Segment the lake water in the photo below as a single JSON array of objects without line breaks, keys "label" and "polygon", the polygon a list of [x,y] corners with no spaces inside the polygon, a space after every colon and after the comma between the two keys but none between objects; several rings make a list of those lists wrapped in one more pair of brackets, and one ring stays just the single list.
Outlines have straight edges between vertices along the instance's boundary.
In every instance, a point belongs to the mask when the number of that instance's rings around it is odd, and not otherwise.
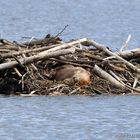
[{"label": "lake water", "polygon": [[98,139],[115,140],[129,140],[129,135],[133,135],[133,139],[134,138],[140,139],[140,120],[139,122],[140,114],[140,103],[139,105],[140,97],[138,96],[124,96],[102,97],[94,97],[74,96],[66,97],[68,96],[56,97],[51,97],[44,96],[40,97],[0,97],[0,104],[1,107],[0,112],[1,115],[0,120],[0,139],[5,140],[16,140],[14,139],[23,140],[73,140],[94,140]]},{"label": "lake water", "polygon": [[[5,140],[51,140],[72,140],[70,139],[79,140],[119,140],[140,139],[140,103],[139,105],[140,97],[138,96],[126,96],[98,97],[93,97],[73,96],[69,97],[65,96],[59,97],[49,97],[45,96],[39,97],[6,97],[0,96],[0,139]],[[120,49],[129,34],[131,34],[132,38],[129,43],[129,48],[134,48],[140,46],[140,5],[139,0],[129,0],[125,1],[119,0],[112,1],[106,0],[75,0],[68,1],[64,0],[21,0],[5,0],[0,2],[0,37],[12,40],[22,40],[22,37],[36,37],[40,38],[49,33],[56,35],[67,23],[69,26],[61,35],[61,39],[68,40],[74,38],[79,38],[86,37],[94,39],[98,42],[105,44],[116,50]]]}]

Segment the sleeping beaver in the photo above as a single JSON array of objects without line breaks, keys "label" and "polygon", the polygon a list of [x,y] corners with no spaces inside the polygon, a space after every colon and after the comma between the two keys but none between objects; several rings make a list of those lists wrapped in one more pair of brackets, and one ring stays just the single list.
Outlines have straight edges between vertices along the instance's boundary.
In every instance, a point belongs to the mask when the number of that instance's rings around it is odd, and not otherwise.
[{"label": "sleeping beaver", "polygon": [[67,79],[71,79],[74,80],[75,84],[77,83],[79,86],[86,85],[90,84],[91,81],[90,77],[90,73],[88,71],[81,67],[76,67],[72,65],[64,65],[56,69],[55,70],[53,74],[53,79],[54,79],[58,81],[62,81]]}]

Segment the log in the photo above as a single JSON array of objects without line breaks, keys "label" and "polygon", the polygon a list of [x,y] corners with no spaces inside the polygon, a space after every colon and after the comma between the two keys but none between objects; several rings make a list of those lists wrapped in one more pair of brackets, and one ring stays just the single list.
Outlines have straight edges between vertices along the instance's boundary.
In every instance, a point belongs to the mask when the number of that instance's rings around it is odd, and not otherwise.
[{"label": "log", "polygon": [[124,59],[131,60],[129,59],[139,58],[140,56],[140,48],[135,48],[137,49],[128,50],[120,52],[116,52],[116,54],[124,58]]},{"label": "log", "polygon": [[61,44],[61,45],[48,50],[48,52],[52,52],[60,49],[64,49],[78,45],[81,43],[81,44],[87,41],[87,39],[85,38],[81,39],[80,39],[67,43]]},{"label": "log", "polygon": [[92,40],[89,40],[87,41],[89,45],[93,46],[100,50],[104,51],[106,53],[111,56],[115,56],[115,59],[116,57],[119,61],[120,60],[126,65],[134,71],[138,73],[140,73],[140,69],[135,66],[126,60],[124,59],[120,56],[115,53],[111,52],[107,47]]},{"label": "log", "polygon": [[122,89],[125,89],[125,86],[114,78],[109,74],[105,71],[95,64],[94,68],[93,69],[94,72],[100,77],[107,80],[108,81],[115,86]]},{"label": "log", "polygon": [[[32,53],[37,52],[43,51],[56,47],[56,45],[52,45],[50,46],[46,46],[39,48],[31,49],[21,50],[16,52],[10,53],[0,54],[1,57],[4,58],[12,58],[14,54],[14,56],[16,56],[24,54]],[[9,51],[9,50],[8,49],[8,51]]]},{"label": "log", "polygon": [[95,65],[93,69],[94,72],[100,77],[110,82],[110,83],[116,87],[120,88],[121,89],[126,89],[132,91],[134,91],[140,93],[140,90],[129,86],[117,80],[108,73],[96,65]]},{"label": "log", "polygon": [[[22,58],[18,60],[20,63],[20,64],[24,65],[22,64],[26,64],[34,62],[41,60],[48,59],[46,58],[56,57],[62,55],[71,54],[75,52],[75,48],[68,48],[70,49],[65,49],[59,50],[52,52],[45,51],[40,53],[39,54],[28,57]],[[10,61],[12,62],[8,62],[0,64],[0,70],[2,70],[14,67],[19,64],[17,61]]]},{"label": "log", "polygon": [[81,39],[74,41],[66,43],[54,45],[46,46],[38,48],[27,50],[23,50],[16,52],[11,53],[1,54],[0,55],[2,58],[9,58],[14,56],[12,55],[17,56],[22,54],[26,54],[29,53],[42,51],[46,50],[51,51],[56,51],[56,50],[68,48],[72,46],[79,45],[79,43],[82,43],[88,40],[86,38],[82,38],[84,39]]}]

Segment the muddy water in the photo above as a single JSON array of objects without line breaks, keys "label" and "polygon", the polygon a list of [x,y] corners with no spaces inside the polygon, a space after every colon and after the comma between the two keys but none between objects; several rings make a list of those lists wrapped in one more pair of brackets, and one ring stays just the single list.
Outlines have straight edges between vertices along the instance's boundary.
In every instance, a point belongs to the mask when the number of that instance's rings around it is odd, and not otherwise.
[{"label": "muddy water", "polygon": [[[140,97],[136,96],[102,97],[83,97],[79,96],[75,97],[30,97],[32,98],[24,97],[2,97],[0,99],[0,139],[13,140],[17,139],[20,140],[34,139],[39,140],[63,140],[67,139],[82,140],[94,140],[99,139],[116,140],[140,139],[140,122],[139,120],[140,116],[139,103]],[[88,37],[97,41],[108,45],[115,50],[119,49],[129,34],[133,36],[129,43],[130,49],[140,45],[140,38],[139,40],[140,32],[140,5],[139,0],[129,0],[125,1],[119,0],[114,1],[102,0],[75,0],[68,1],[64,0],[51,0],[47,1],[41,0],[5,0],[0,2],[0,37],[15,40],[22,40],[22,37],[41,37],[49,33],[56,35],[67,23],[69,26],[65,32],[60,36],[65,40],[82,37]]]}]

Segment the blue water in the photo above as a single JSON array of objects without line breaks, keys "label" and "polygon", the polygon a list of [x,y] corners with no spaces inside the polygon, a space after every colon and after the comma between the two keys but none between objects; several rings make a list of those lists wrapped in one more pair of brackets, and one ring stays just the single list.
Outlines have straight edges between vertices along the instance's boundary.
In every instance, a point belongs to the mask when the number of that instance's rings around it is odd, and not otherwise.
[{"label": "blue water", "polygon": [[76,38],[88,37],[89,38],[94,39],[98,42],[105,44],[115,49],[120,49],[120,48],[127,37],[130,33],[132,35],[132,39],[129,43],[130,48],[138,47],[140,44],[140,40],[139,38],[140,34],[139,29],[140,31],[140,5],[139,0],[126,0],[128,1],[120,0],[111,1],[105,0],[72,0],[68,1],[64,0],[21,0],[23,1],[17,0],[5,0],[0,2],[0,33],[1,37],[14,40],[19,40],[23,37],[42,37],[49,33],[56,35],[59,31],[63,29],[64,26],[68,24],[70,26],[66,30],[61,36],[65,40]]},{"label": "blue water", "polygon": [[[99,139],[114,140],[120,140],[126,134],[132,134],[136,136],[140,140],[140,120],[139,122],[140,114],[140,105],[139,103],[140,97],[130,96],[97,97],[72,96],[70,97],[65,96],[59,97],[51,97],[43,96],[41,97],[14,97],[0,98],[0,107],[1,105],[0,114],[1,114],[0,121],[0,139],[5,140],[16,140],[14,139],[23,140],[67,140],[94,140]],[[128,140],[128,136],[124,139]]]},{"label": "blue water", "polygon": [[[139,105],[140,97],[138,96],[126,96],[100,97],[93,97],[73,96],[69,97],[65,96],[59,97],[49,97],[45,96],[39,97],[6,97],[0,96],[0,139],[5,140],[67,140],[101,140],[119,140],[140,139],[140,103]],[[22,37],[36,37],[40,38],[49,33],[55,35],[62,30],[64,26],[68,24],[69,26],[61,35],[62,39],[67,40],[75,38],[79,38],[86,37],[94,39],[98,42],[105,44],[116,50],[121,48],[123,43],[129,34],[133,35],[128,45],[131,49],[140,46],[140,5],[139,0],[129,0],[125,1],[119,0],[112,1],[106,0],[75,0],[68,1],[64,0],[21,0],[4,0],[0,2],[0,37],[12,40],[22,40]]]}]

